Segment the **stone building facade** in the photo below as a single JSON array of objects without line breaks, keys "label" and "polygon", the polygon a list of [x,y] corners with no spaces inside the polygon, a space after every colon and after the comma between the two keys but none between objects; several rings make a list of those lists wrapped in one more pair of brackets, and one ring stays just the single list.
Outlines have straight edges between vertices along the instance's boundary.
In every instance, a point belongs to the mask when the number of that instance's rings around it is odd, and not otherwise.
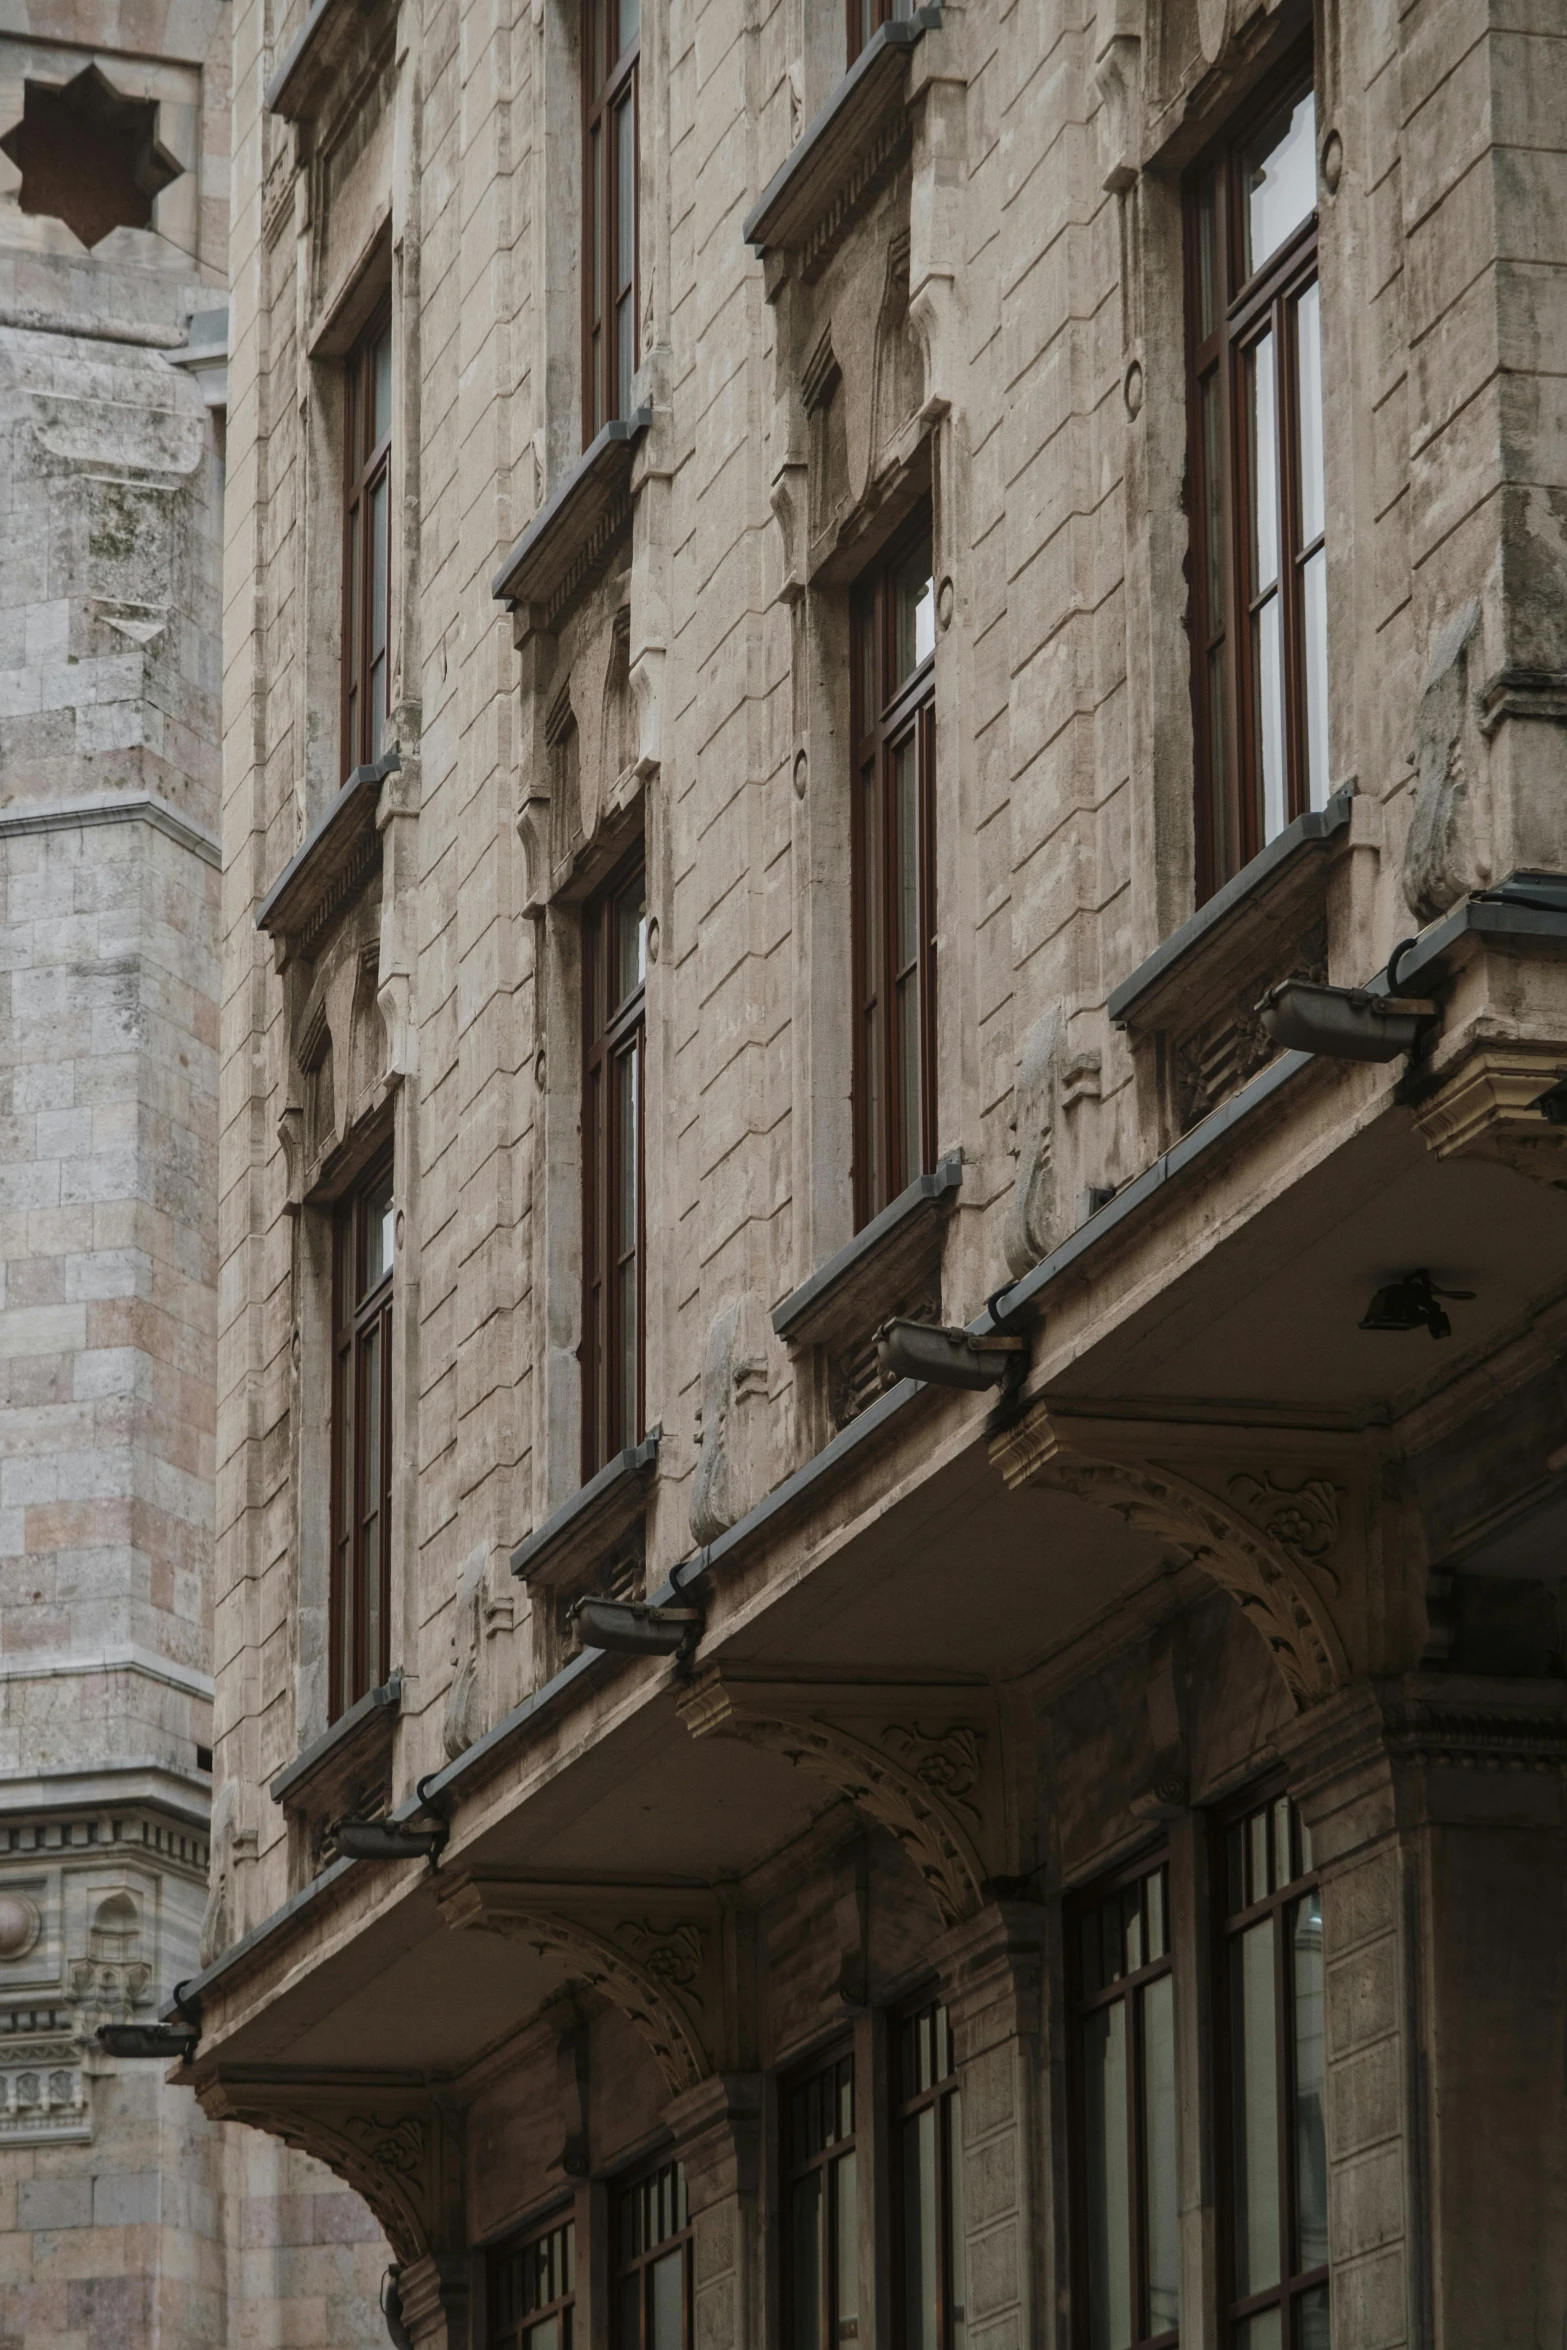
[{"label": "stone building facade", "polygon": [[206,2119],[159,2065],[105,2054],[98,2026],[152,2021],[221,1923],[208,1909],[218,999],[220,591],[229,142],[229,11],[216,0],[150,8],[88,3],[12,10],[0,35],[0,849],[4,917],[0,1020],[0,2336],[10,2350],[213,2350],[216,2344],[339,2345],[378,2338],[379,2233],[358,2199],[306,2158]]},{"label": "stone building facade", "polygon": [[921,10],[737,0],[237,0],[223,833],[216,1737],[228,1945],[199,1975],[198,2100],[321,2156],[378,2214],[398,2262],[396,2337],[449,2350],[1202,2345],[1277,2350],[1554,2341],[1563,2330],[1567,1405],[1567,31],[1558,8],[1487,1],[949,0]]}]

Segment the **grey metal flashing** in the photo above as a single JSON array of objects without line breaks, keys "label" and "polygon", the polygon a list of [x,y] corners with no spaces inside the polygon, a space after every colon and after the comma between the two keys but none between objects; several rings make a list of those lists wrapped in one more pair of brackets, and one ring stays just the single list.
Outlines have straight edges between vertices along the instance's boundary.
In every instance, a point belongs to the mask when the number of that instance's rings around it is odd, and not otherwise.
[{"label": "grey metal flashing", "polygon": [[661,1433],[657,1426],[635,1445],[623,1449],[544,1522],[514,1548],[510,1562],[512,1574],[522,1577],[544,1557],[576,1534],[585,1521],[594,1519],[651,1477],[657,1462]]},{"label": "grey metal flashing", "polygon": [[346,844],[369,818],[384,781],[401,767],[400,754],[393,748],[376,761],[356,767],[323,815],[309,832],[255,912],[255,929],[277,935],[293,935],[308,927],[324,867],[336,868]]},{"label": "grey metal flashing", "polygon": [[532,607],[548,605],[568,584],[572,568],[589,548],[594,532],[612,512],[619,494],[628,487],[635,445],[652,421],[652,407],[642,406],[626,418],[607,423],[513,545],[491,584],[495,600]]},{"label": "grey metal flashing", "polygon": [[117,823],[145,822],[216,868],[222,869],[220,841],[154,795],[107,793],[60,800],[13,803],[0,808],[0,837]]},{"label": "grey metal flashing", "polygon": [[[280,1933],[304,1910],[313,1906],[330,1886],[358,1864],[341,1858],[296,1892],[200,1973],[183,1981],[179,1987],[187,2004],[200,1998],[203,1991]],[[159,2011],[162,2021],[181,2021],[181,2010],[171,1998]]]},{"label": "grey metal flashing", "polygon": [[350,0],[313,0],[303,25],[265,86],[264,111],[281,115],[288,121],[301,118],[301,85],[308,80],[318,50],[324,45],[324,36],[331,31],[333,17],[348,19],[353,15]]},{"label": "grey metal flashing", "polygon": [[395,1671],[385,1683],[373,1688],[352,1705],[326,1731],[271,1780],[269,1791],[274,1802],[285,1804],[292,1793],[313,1777],[320,1767],[353,1741],[367,1721],[383,1712],[395,1718],[401,1706],[402,1675]]},{"label": "grey metal flashing", "polygon": [[1423,931],[1399,960],[1398,977],[1401,992],[1417,992],[1422,975],[1434,969],[1465,936],[1516,944],[1546,943],[1567,945],[1567,876],[1520,871],[1490,890],[1472,895]]},{"label": "grey metal flashing", "polygon": [[774,1309],[771,1318],[775,1333],[785,1340],[839,1284],[851,1275],[895,1233],[959,1190],[964,1173],[961,1153],[949,1153],[934,1172],[919,1175],[862,1230]]},{"label": "grey metal flashing", "polygon": [[887,22],[877,30],[798,139],[746,217],[741,235],[755,252],[799,246],[872,145],[873,133],[901,102],[904,70],[909,53],[927,31],[940,28],[940,5],[919,8],[912,16]]},{"label": "grey metal flashing", "polygon": [[1333,794],[1321,811],[1307,811],[1286,827],[1118,985],[1108,997],[1107,1010],[1113,1025],[1127,1026],[1137,1006],[1180,963],[1196,953],[1238,908],[1264,891],[1286,866],[1331,847],[1348,825],[1356,786],[1349,782]]}]

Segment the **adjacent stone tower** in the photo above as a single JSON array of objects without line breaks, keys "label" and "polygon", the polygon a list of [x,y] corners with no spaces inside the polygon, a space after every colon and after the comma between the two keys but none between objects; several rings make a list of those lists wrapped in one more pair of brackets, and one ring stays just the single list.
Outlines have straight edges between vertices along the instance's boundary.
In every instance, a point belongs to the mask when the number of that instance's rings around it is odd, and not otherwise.
[{"label": "adjacent stone tower", "polygon": [[214,2350],[215,2344],[343,2345],[386,2338],[374,2306],[383,2250],[364,2208],[315,2165],[237,2128],[212,2126],[155,2063],[113,2063],[94,2039],[102,2020],[147,2017],[199,1966],[211,1803],[213,1430],[217,1212],[217,785],[230,24],[220,0],[23,0],[0,34],[0,1232],[0,2338],[9,2350]]}]

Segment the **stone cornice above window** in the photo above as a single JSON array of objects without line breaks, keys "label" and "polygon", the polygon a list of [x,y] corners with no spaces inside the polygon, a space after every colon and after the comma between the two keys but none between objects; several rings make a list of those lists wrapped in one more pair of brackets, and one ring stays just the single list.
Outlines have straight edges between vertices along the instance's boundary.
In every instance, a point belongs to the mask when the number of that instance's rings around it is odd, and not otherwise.
[{"label": "stone cornice above window", "polygon": [[637,1444],[624,1449],[511,1553],[511,1572],[530,1584],[556,1590],[573,1583],[615,1549],[645,1515],[658,1456],[661,1431],[655,1428]]},{"label": "stone cornice above window", "polygon": [[355,896],[381,854],[376,817],[381,786],[402,764],[394,749],[375,762],[356,768],[334,801],[298,849],[256,911],[255,927],[273,937],[280,969],[293,956],[313,956],[329,926]]},{"label": "stone cornice above window", "polygon": [[576,596],[597,576],[630,516],[632,471],[637,445],[652,420],[652,408],[641,407],[629,417],[608,422],[512,547],[493,583],[493,597],[515,608],[520,625],[552,631]]},{"label": "stone cornice above window", "polygon": [[401,1673],[394,1672],[386,1683],[370,1689],[269,1784],[273,1801],[289,1810],[332,1819],[351,1808],[364,1783],[385,1778],[402,1694]]},{"label": "stone cornice above window", "polygon": [[792,1346],[834,1343],[865,1331],[898,1307],[902,1290],[940,1256],[942,1222],[961,1185],[964,1166],[960,1154],[949,1154],[933,1172],[919,1175],[846,1245],[772,1312],[774,1332]]},{"label": "stone cornice above window", "polygon": [[906,153],[911,137],[906,105],[909,55],[924,34],[941,26],[941,7],[929,6],[880,26],[770,181],[743,225],[744,240],[759,254],[796,255],[801,275],[808,281],[821,272],[857,214]]},{"label": "stone cornice above window", "polygon": [[390,7],[363,4],[363,0],[312,0],[302,27],[282,57],[265,89],[265,109],[290,122],[305,122],[320,114],[335,82],[354,78],[354,63],[362,54],[366,59],[382,49],[396,17]]}]

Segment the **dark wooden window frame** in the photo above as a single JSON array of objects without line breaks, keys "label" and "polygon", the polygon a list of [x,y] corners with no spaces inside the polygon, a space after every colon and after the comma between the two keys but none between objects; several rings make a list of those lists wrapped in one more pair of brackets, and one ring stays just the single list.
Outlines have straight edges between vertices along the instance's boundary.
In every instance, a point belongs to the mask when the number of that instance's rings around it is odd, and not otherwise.
[{"label": "dark wooden window frame", "polygon": [[[1072,2298],[1071,2339],[1077,2350],[1086,2350],[1091,2341],[1087,2191],[1087,2085],[1080,2027],[1090,2014],[1125,2000],[1128,2014],[1127,2141],[1131,2156],[1131,2281],[1134,2333],[1130,2350],[1173,2350],[1179,2341],[1179,2327],[1148,2333],[1148,2209],[1144,2082],[1145,2062],[1141,1993],[1149,1983],[1174,1974],[1173,1938],[1170,1927],[1168,1852],[1162,1845],[1146,1849],[1122,1867],[1070,1893],[1067,1906],[1068,1991],[1072,2024],[1068,2076]],[[1080,1922],[1122,1889],[1141,1883],[1156,1871],[1163,1872],[1164,1948],[1162,1956],[1092,1993],[1085,1986]]]},{"label": "dark wooden window frame", "polygon": [[[343,776],[378,756],[377,742],[384,746],[392,666],[392,527],[390,471],[393,418],[389,416],[386,432],[372,444],[366,426],[374,430],[376,353],[392,329],[390,294],[383,296],[346,360],[344,370],[344,520],[341,720]],[[384,484],[388,495],[384,586],[387,636],[384,659],[382,730],[378,736],[372,704],[372,678],[375,559],[374,532],[370,522],[375,492]]]},{"label": "dark wooden window frame", "polygon": [[[611,1004],[615,947],[614,911],[646,868],[641,843],[585,906],[582,925],[583,1009],[582,1169],[583,1173],[582,1420],[582,1466],[584,1483],[621,1449],[640,1440],[645,1424],[646,1242],[645,1185],[646,1077],[645,984],[635,987],[616,1005]],[[613,1072],[627,1054],[635,1056],[637,1229],[630,1241],[617,1222],[622,1173],[617,1123],[613,1117]],[[634,1251],[636,1267],[635,1425],[627,1425],[619,1376],[627,1348],[617,1271]]]},{"label": "dark wooden window frame", "polygon": [[[1297,2272],[1295,2264],[1298,2249],[1294,2055],[1294,1999],[1283,1918],[1296,1902],[1319,1886],[1304,1826],[1283,1784],[1273,1782],[1249,1789],[1215,1816],[1211,1863],[1214,1914],[1215,2054],[1219,2212],[1220,2305],[1227,2341],[1246,2319],[1279,2307],[1283,2350],[1298,2350],[1298,2311],[1303,2295],[1329,2284],[1330,2262]],[[1235,2274],[1235,2200],[1233,2047],[1229,1957],[1231,1941],[1270,1914],[1275,1918],[1274,1949],[1281,2275],[1279,2284],[1239,2299],[1229,2289]],[[1274,1891],[1238,1910],[1230,1909],[1227,1844],[1230,1830],[1262,1809],[1289,1802],[1292,1864],[1300,1871]]]},{"label": "dark wooden window frame", "polygon": [[[631,367],[634,372],[640,358],[640,98],[639,81],[640,29],[626,49],[611,57],[611,43],[619,40],[619,0],[583,0],[581,36],[583,219],[582,302],[583,443],[588,446],[605,423],[623,417],[630,403],[630,381],[622,382],[617,322],[618,296],[629,287],[632,326]],[[621,208],[620,161],[614,134],[618,108],[629,86],[632,130],[631,254],[622,253],[619,231]],[[599,139],[600,173],[594,175],[595,136]]]},{"label": "dark wooden window frame", "polygon": [[[612,2332],[614,2350],[646,2350],[651,2337],[650,2282],[653,2267],[678,2249],[683,2254],[681,2343],[690,2350],[694,2336],[693,2270],[693,2233],[682,2163],[665,2154],[629,2178],[618,2182],[614,2191],[611,2228]],[[666,2191],[676,2198],[679,2224],[654,2241],[646,2223],[646,2202],[650,2196],[656,2202]],[[627,2249],[624,2240],[627,2209],[634,2197],[644,2201],[641,2249]],[[625,2324],[622,2306],[626,2284],[636,2279],[639,2314],[635,2333]]]},{"label": "dark wooden window frame", "polygon": [[[931,533],[928,507],[858,583],[851,599],[851,735],[853,743],[851,855],[853,994],[853,1151],[855,1227],[860,1230],[916,1176],[935,1167],[937,1151],[936,902],[936,733],[934,652],[895,686],[896,581],[901,563]],[[902,1094],[896,1027],[896,753],[912,736],[917,742],[918,989],[922,1104],[919,1165],[904,1165]],[[874,773],[880,838],[874,860],[866,836],[866,782]],[[876,1006],[881,1017],[874,1090],[868,1030]],[[867,900],[875,893],[879,954],[868,937]],[[872,665],[880,707],[866,709],[866,667]]]},{"label": "dark wooden window frame", "polygon": [[[910,2341],[906,2299],[907,2268],[905,2239],[906,2199],[903,2146],[904,2124],[928,2107],[936,2111],[937,2253],[937,2330],[939,2350],[954,2350],[956,2322],[966,2313],[955,2301],[950,2270],[954,2226],[954,2170],[962,2161],[961,2141],[953,2143],[953,2125],[961,2113],[961,2093],[944,2003],[929,1994],[893,2017],[889,2072],[892,2157],[895,2339],[903,2345]],[[903,2076],[905,2031],[912,2025],[921,2029],[931,2024],[946,2048],[948,2069],[923,2089],[910,2089]]]},{"label": "dark wooden window frame", "polygon": [[[385,1274],[369,1289],[362,1282],[371,1200],[393,1172],[390,1147],[380,1152],[335,1209],[333,1219],[333,1352],[331,1422],[331,1523],[329,1712],[334,1720],[370,1688],[387,1680],[390,1667],[393,1269],[390,1256]],[[367,1363],[376,1356],[381,1455],[378,1493],[369,1493],[365,1467]],[[377,1591],[379,1628],[371,1656],[364,1561],[366,1525],[374,1517],[378,1533]]]},{"label": "dark wooden window frame", "polygon": [[[490,2250],[485,2261],[485,2350],[521,2350],[529,2331],[555,2316],[561,2316],[561,2350],[574,2350],[577,2257],[575,2207],[557,2207],[549,2216]],[[567,2228],[571,2229],[570,2280],[561,2291],[531,2307],[520,2306],[526,2295],[518,2293],[519,2306],[508,2312],[505,2271],[510,2263],[523,2261]]]},{"label": "dark wooden window frame", "polygon": [[[1187,176],[1184,197],[1190,540],[1190,613],[1199,903],[1264,847],[1257,689],[1249,638],[1255,598],[1251,587],[1250,492],[1244,387],[1246,354],[1272,328],[1279,390],[1279,595],[1282,607],[1286,822],[1310,805],[1304,666],[1304,573],[1323,536],[1302,545],[1299,491],[1299,419],[1295,305],[1318,276],[1318,212],[1314,211],[1247,282],[1237,278],[1244,249],[1242,154],[1271,119],[1313,87],[1313,60],[1297,53],[1259,92]],[[1203,333],[1202,215],[1210,187],[1215,245],[1212,326]],[[1216,448],[1205,447],[1203,386],[1211,380],[1217,387]],[[1218,529],[1213,533],[1210,473],[1215,455],[1224,503]],[[1217,707],[1210,683],[1211,655],[1223,647],[1224,688]]]},{"label": "dark wooden window frame", "polygon": [[[831,2190],[832,2166],[848,2154],[856,2156],[856,2206],[859,2192],[858,2162],[860,2117],[852,2040],[840,2040],[795,2069],[781,2083],[779,2140],[781,2156],[782,2212],[781,2247],[781,2342],[792,2343],[796,2338],[796,2315],[793,2305],[793,2206],[796,2192],[813,2171],[821,2176],[822,2243],[827,2251],[820,2270],[819,2340],[838,2350],[835,2314],[840,2267],[840,2252],[835,2199]],[[793,2105],[798,2092],[814,2088],[831,2073],[836,2088],[846,2066],[853,2127],[812,2154],[802,2154],[794,2143]],[[863,2303],[865,2280],[861,2277],[860,2288]],[[859,2246],[856,2241],[855,2256],[857,2274]]]},{"label": "dark wooden window frame", "polygon": [[917,0],[868,0],[846,0],[846,50],[847,64],[852,66],[872,37],[885,24],[899,18],[908,18]]}]

